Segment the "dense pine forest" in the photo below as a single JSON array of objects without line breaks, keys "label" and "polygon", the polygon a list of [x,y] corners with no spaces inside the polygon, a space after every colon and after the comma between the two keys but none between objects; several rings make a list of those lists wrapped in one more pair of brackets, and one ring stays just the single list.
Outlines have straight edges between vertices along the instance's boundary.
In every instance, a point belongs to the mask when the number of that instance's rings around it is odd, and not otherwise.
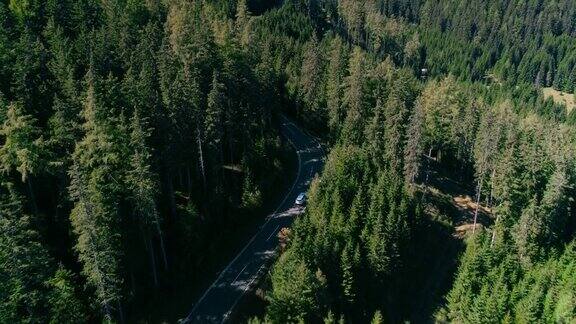
[{"label": "dense pine forest", "polygon": [[[265,322],[371,322],[432,321],[478,323],[511,322],[569,322],[576,318],[574,232],[574,184],[576,151],[572,109],[543,98],[541,88],[549,86],[573,93],[572,71],[574,5],[549,1],[530,4],[519,1],[496,3],[488,1],[363,1],[313,1],[303,4],[287,3],[267,14],[279,18],[270,31],[281,30],[301,46],[286,66],[286,89],[304,123],[324,135],[332,148],[322,177],[313,183],[306,213],[295,222],[287,249],[282,253],[269,276]],[[464,239],[465,247],[444,287],[433,286],[439,271],[448,271],[433,260],[444,258],[459,242]],[[306,20],[315,31],[304,41],[294,36],[289,22]],[[469,210],[453,210],[451,191],[470,194]],[[424,305],[433,294],[441,294],[434,305]]]},{"label": "dense pine forest", "polygon": [[576,108],[544,95],[547,88],[566,98],[576,93],[576,4],[566,0],[510,1],[480,0],[283,0],[5,0],[0,2],[0,323],[173,322],[185,316],[196,297],[179,291],[201,289],[244,241],[241,228],[255,226],[277,195],[292,181],[294,153],[279,131],[280,114],[288,115],[319,138],[329,150],[324,171],[311,183],[308,205],[284,238],[286,245],[259,285],[260,305],[243,311],[251,323],[309,323],[460,322],[464,323],[547,322],[569,323],[576,318]]},{"label": "dense pine forest", "polygon": [[200,278],[208,257],[215,252],[232,229],[221,231],[223,226],[244,221],[261,206],[284,167],[283,156],[286,148],[273,124],[281,100],[271,61],[262,61],[257,55],[265,44],[247,41],[243,36],[249,22],[227,16],[227,5],[213,6],[188,2],[90,1],[13,1],[0,3],[1,49],[0,119],[2,128],[0,203],[2,207],[0,322],[61,323],[95,321],[122,321],[124,315],[137,317],[146,308],[140,303],[155,295],[162,287],[178,285],[185,277]]}]

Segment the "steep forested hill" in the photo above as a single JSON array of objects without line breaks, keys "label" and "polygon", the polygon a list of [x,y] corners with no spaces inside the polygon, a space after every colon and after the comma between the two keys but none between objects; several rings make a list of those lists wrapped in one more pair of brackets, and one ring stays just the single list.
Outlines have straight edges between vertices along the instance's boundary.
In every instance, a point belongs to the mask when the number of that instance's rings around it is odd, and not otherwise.
[{"label": "steep forested hill", "polygon": [[[543,97],[542,86],[573,94],[576,88],[576,4],[566,0],[287,0],[283,1],[243,0],[7,0],[0,3],[0,323],[149,322],[184,316],[172,308],[177,290],[200,286],[223,259],[237,228],[248,223],[288,175],[286,145],[275,127],[279,111],[292,115],[326,142],[331,149],[324,174],[312,183],[308,208],[288,233],[286,246],[264,282],[266,311],[251,322],[389,322],[434,320],[473,323],[514,322],[571,322],[576,316],[575,247],[576,213],[576,112]],[[468,201],[466,209],[457,204],[455,198]],[[455,238],[455,226],[463,230]]]},{"label": "steep forested hill", "polygon": [[247,25],[239,8],[238,20],[227,16],[228,5],[236,12],[236,3],[213,4],[183,1],[11,1],[0,2],[0,220],[2,231],[0,242],[0,322],[58,323],[121,320],[123,315],[147,318],[149,312],[142,302],[191,280],[202,280],[202,272],[236,225],[246,222],[270,195],[284,164],[280,159],[284,149],[273,120],[281,98],[270,61],[259,59],[261,43],[248,43],[244,36]]},{"label": "steep forested hill", "polygon": [[[561,0],[530,1],[518,0],[507,1],[477,0],[472,1],[460,0],[441,1],[437,0],[417,0],[413,1],[391,0],[375,0],[373,1],[321,1],[323,7],[329,9],[330,14],[340,16],[354,40],[369,42],[375,32],[382,34],[373,25],[377,22],[379,14],[416,25],[419,32],[419,40],[425,47],[422,58],[434,74],[453,73],[464,79],[480,80],[488,77],[513,83],[533,83],[546,86],[553,85],[561,90],[573,92],[575,87],[576,40],[576,11],[572,2]],[[363,11],[366,3],[372,8]]]},{"label": "steep forested hill", "polygon": [[571,93],[575,91],[576,41],[575,8],[571,1],[482,1],[426,1],[421,8],[420,26],[427,30],[422,35],[429,47],[427,61],[439,71],[458,73],[476,80],[488,77],[509,82],[513,84],[526,82],[542,86],[552,86]]},{"label": "steep forested hill", "polygon": [[[533,2],[449,1],[325,1],[302,4],[290,2],[255,19],[260,26],[300,44],[285,68],[286,90],[305,123],[326,135],[333,147],[323,176],[312,186],[307,213],[294,224],[288,249],[281,255],[270,276],[265,322],[369,322],[435,319],[452,322],[560,322],[575,319],[574,282],[568,273],[573,269],[574,212],[575,136],[571,117],[565,108],[543,100],[539,86],[552,85],[571,93],[573,85],[558,87],[570,68],[573,4],[548,1]],[[453,251],[452,226],[465,230],[466,248],[456,269],[438,263],[450,263],[444,254]],[[459,183],[460,195],[470,194],[471,214],[457,208],[457,198],[444,191],[440,196],[432,183]],[[294,33],[290,22],[307,20],[316,31],[306,39]],[[439,167],[448,178],[432,178]],[[450,273],[440,275],[437,269],[456,272],[452,281]],[[422,305],[449,290],[432,305]],[[446,282],[429,284],[441,276]],[[542,62],[542,50],[551,55]],[[422,76],[421,68],[430,71]]]}]

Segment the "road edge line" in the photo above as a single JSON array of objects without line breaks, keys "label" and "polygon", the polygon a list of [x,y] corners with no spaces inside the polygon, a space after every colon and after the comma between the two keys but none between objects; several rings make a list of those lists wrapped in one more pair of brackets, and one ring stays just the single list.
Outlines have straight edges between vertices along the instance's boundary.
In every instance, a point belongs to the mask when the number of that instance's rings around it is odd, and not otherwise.
[{"label": "road edge line", "polygon": [[[254,281],[258,278],[261,271],[265,266],[268,261],[267,259],[260,267],[250,282],[242,292],[236,299],[234,303],[230,309],[226,313],[221,323],[223,323],[227,320],[229,315],[230,315],[237,304],[250,288]],[[301,167],[301,159],[300,154],[298,150],[289,138],[287,137],[288,140],[295,149],[297,153],[298,159],[298,173],[295,182],[283,201],[272,215],[275,215],[277,211],[284,203],[298,181],[300,175]],[[284,116],[281,116],[296,128],[300,130],[291,120]],[[313,136],[308,135],[305,131],[300,131],[305,135],[315,140]]]},{"label": "road edge line", "polygon": [[[301,170],[301,158],[300,153],[298,149],[292,141],[287,137],[286,138],[290,143],[293,147],[297,155],[298,161],[298,169],[296,177],[290,189],[287,193],[282,201],[279,205],[270,216],[269,215],[259,231],[257,231],[248,243],[244,247],[236,256],[233,260],[229,262],[227,266],[222,270],[220,274],[212,284],[205,292],[201,297],[196,303],[185,319],[178,322],[183,324],[186,323],[190,323],[191,321],[190,317],[194,311],[210,291],[221,278],[224,274],[230,267],[250,245],[258,235],[261,231],[263,227],[265,227],[285,202],[290,194],[294,189],[297,183],[300,176]],[[236,305],[238,301],[237,299],[229,311],[233,309]],[[238,297],[240,298],[244,295],[245,291]],[[281,117],[289,121],[285,116]],[[295,124],[293,125],[297,128]],[[225,317],[223,321],[227,318]]]}]

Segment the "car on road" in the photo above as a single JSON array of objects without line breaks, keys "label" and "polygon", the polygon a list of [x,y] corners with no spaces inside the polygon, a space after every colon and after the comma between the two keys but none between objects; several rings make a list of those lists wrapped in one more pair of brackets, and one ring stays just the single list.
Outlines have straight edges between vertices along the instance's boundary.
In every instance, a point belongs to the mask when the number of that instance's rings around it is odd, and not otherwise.
[{"label": "car on road", "polygon": [[297,197],[295,201],[295,205],[300,206],[304,206],[306,203],[307,198],[305,193],[300,193]]}]

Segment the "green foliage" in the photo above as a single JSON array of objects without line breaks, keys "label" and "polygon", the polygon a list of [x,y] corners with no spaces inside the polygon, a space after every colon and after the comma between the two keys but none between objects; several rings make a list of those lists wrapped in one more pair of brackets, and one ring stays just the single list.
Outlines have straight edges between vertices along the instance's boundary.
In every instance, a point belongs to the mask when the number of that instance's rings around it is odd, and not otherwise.
[{"label": "green foliage", "polygon": [[[426,36],[422,38],[428,54],[426,61],[434,73],[451,72],[466,78],[479,79],[487,76],[502,80],[519,83],[524,82],[545,86],[553,84],[572,92],[573,84],[567,83],[566,64],[574,57],[574,48],[570,43],[575,35],[573,27],[568,23],[573,8],[566,3],[551,1],[542,4],[513,1],[502,4],[486,4],[482,1],[455,1],[443,2],[440,6],[431,1],[422,1],[422,8],[420,14],[420,26]],[[538,20],[546,23],[535,24]],[[445,58],[451,58],[449,63]],[[495,12],[507,13],[502,15]]]},{"label": "green foliage", "polygon": [[9,8],[19,20],[24,21],[31,18],[35,17],[38,13],[40,6],[39,1],[33,0],[9,0]]},{"label": "green foliage", "polygon": [[[312,185],[307,213],[296,222],[288,253],[296,253],[309,269],[320,268],[326,277],[329,295],[327,307],[354,321],[369,321],[374,311],[381,308],[392,321],[402,318],[401,301],[411,265],[417,264],[418,257],[406,258],[421,238],[412,236],[420,232],[418,216],[422,211],[414,206],[418,184],[428,180],[430,163],[421,157],[428,154],[442,166],[454,171],[454,178],[476,185],[477,199],[492,210],[492,219],[485,224],[491,230],[470,241],[443,316],[448,320],[471,322],[513,321],[516,315],[508,309],[518,303],[512,296],[523,273],[562,249],[574,232],[574,224],[566,221],[567,215],[573,212],[573,193],[567,183],[574,176],[564,173],[574,160],[574,132],[561,124],[565,117],[540,98],[533,88],[522,83],[551,84],[554,57],[560,53],[530,57],[532,49],[526,40],[503,37],[502,46],[494,43],[501,32],[484,27],[509,23],[503,15],[482,16],[476,21],[469,21],[475,14],[473,6],[455,1],[435,7],[430,1],[405,2],[389,1],[363,2],[345,1],[321,1],[319,13],[311,3],[303,6],[318,32],[304,39],[267,21],[267,14],[262,21],[277,38],[276,51],[292,53],[285,68],[287,92],[297,105],[302,120],[313,128],[328,129],[331,142],[337,144],[332,150],[321,179]],[[422,67],[427,67],[431,76],[442,76],[425,82],[423,89],[411,72]],[[500,50],[513,47],[514,60],[502,76],[499,64],[512,54]],[[536,8],[538,17],[554,16],[552,8]],[[411,27],[386,15],[397,15],[419,24]],[[270,15],[293,10],[293,4],[287,4]],[[453,9],[459,6],[465,8],[466,17],[459,17]],[[502,4],[512,12],[532,8],[530,3],[520,9]],[[323,26],[337,30],[342,36],[323,31]],[[545,31],[532,29],[525,34],[544,35]],[[559,44],[546,37],[550,47],[559,49]],[[287,46],[286,36],[299,44]],[[483,10],[501,5],[478,5]],[[519,87],[512,88],[508,82],[520,82]],[[289,310],[274,310],[286,317]],[[529,24],[522,16],[519,25]],[[512,66],[522,66],[516,74]],[[333,322],[332,312],[325,319]]]},{"label": "green foliage", "polygon": [[380,311],[376,311],[374,314],[374,316],[371,322],[371,324],[383,324],[384,322],[383,317]]},{"label": "green foliage", "polygon": [[344,143],[357,144],[361,143],[362,129],[363,122],[367,117],[365,103],[365,85],[364,72],[366,68],[364,54],[359,47],[355,47],[351,53],[348,64],[348,75],[344,81],[345,87],[342,102],[346,116],[344,119],[342,129],[342,138]]},{"label": "green foliage", "polygon": [[242,207],[248,210],[253,210],[262,204],[262,194],[259,188],[252,184],[250,175],[245,177],[244,186],[242,196]]},{"label": "green foliage", "polygon": [[527,269],[520,268],[516,255],[507,255],[506,248],[490,248],[488,236],[483,236],[469,243],[453,288],[448,297],[449,320],[463,322],[475,322],[489,323],[506,321],[525,322],[560,322],[573,319],[574,313],[573,297],[571,291],[574,284],[573,280],[565,277],[566,271],[572,271],[574,266],[573,249],[574,243],[567,245],[564,254],[557,258],[553,257],[548,260]]},{"label": "green foliage", "polygon": [[3,234],[0,238],[0,278],[2,278],[0,285],[0,322],[16,322],[31,323],[44,322],[59,323],[63,321],[73,323],[79,323],[85,321],[85,309],[79,301],[68,271],[61,269],[56,270],[54,261],[43,246],[40,235],[33,227],[34,223],[33,219],[24,213],[21,198],[15,190],[14,186],[2,179],[0,187],[0,208],[2,212],[0,219],[0,229]]},{"label": "green foliage", "polygon": [[39,241],[38,232],[33,229],[30,217],[22,213],[23,209],[22,202],[14,188],[10,183],[2,182],[0,189],[0,206],[3,214],[0,220],[0,228],[3,234],[0,239],[0,275],[2,279],[0,285],[0,320],[4,322],[15,322],[22,321],[31,323],[46,320],[46,287],[45,282],[49,279],[54,266],[48,254]]},{"label": "green foliage", "polygon": [[[0,322],[77,322],[121,319],[121,309],[133,309],[163,290],[151,286],[180,286],[183,274],[205,272],[207,255],[219,250],[224,224],[234,224],[240,210],[258,210],[268,198],[278,172],[281,143],[275,126],[279,109],[296,116],[333,145],[324,174],[312,184],[308,209],[296,222],[289,246],[274,267],[267,322],[335,321],[364,322],[402,321],[410,316],[414,286],[426,257],[422,251],[430,231],[423,224],[419,189],[428,184],[431,160],[476,190],[476,199],[492,212],[483,222],[488,230],[470,239],[443,311],[437,316],[456,322],[568,322],[574,318],[574,239],[576,136],[573,127],[576,114],[541,97],[538,87],[547,86],[573,93],[575,86],[574,5],[569,1],[508,1],[464,0],[280,1],[181,1],[11,0],[0,3],[0,225],[4,234],[0,240]],[[85,305],[95,300],[101,311],[89,310]]]},{"label": "green foliage", "polygon": [[51,315],[50,322],[51,324],[62,323],[82,323],[86,321],[86,312],[84,306],[78,301],[74,286],[75,285],[73,276],[71,272],[62,268],[59,268],[52,279],[47,282],[48,285],[52,290],[48,298],[48,303],[50,306]]},{"label": "green foliage", "polygon": [[[365,150],[352,146],[336,147],[331,153],[325,167],[321,182],[313,182],[306,214],[295,223],[290,249],[280,258],[297,258],[304,261],[304,265],[309,269],[319,268],[326,277],[328,297],[320,304],[342,313],[344,317],[355,321],[368,320],[371,314],[357,309],[369,310],[382,306],[378,300],[390,300],[399,293],[401,278],[409,273],[405,267],[410,235],[413,225],[413,209],[406,203],[410,200],[403,192],[401,179],[388,177],[383,171],[378,178],[372,173],[374,167]],[[280,261],[275,266],[278,272],[272,276],[273,294],[278,295],[287,293],[284,282],[294,277],[280,271],[287,265]],[[280,308],[271,304],[267,314],[278,316],[279,319],[294,318],[298,315],[295,309]],[[399,304],[392,303],[386,306],[391,310]],[[398,282],[397,286],[390,282]],[[282,301],[287,304],[288,299]]]},{"label": "green foliage", "polygon": [[268,310],[270,320],[276,323],[295,323],[301,321],[310,321],[316,318],[322,310],[325,301],[323,298],[326,282],[326,280],[320,270],[314,271],[309,269],[307,265],[292,252],[286,252],[279,260],[272,271],[273,288],[269,297],[270,304]]},{"label": "green foliage", "polygon": [[39,137],[39,129],[34,125],[35,121],[32,116],[23,114],[21,105],[15,104],[11,104],[6,111],[6,118],[0,130],[0,135],[4,137],[4,143],[0,150],[0,159],[2,167],[2,172],[7,173],[15,169],[20,174],[22,182],[26,182],[30,175],[37,173],[41,168],[43,149],[42,138]]},{"label": "green foliage", "polygon": [[[276,60],[252,49],[267,46],[252,29],[254,23],[245,2],[240,4],[236,20],[229,4],[147,1],[30,1],[14,0],[0,4],[0,161],[3,180],[14,184],[14,191],[20,193],[22,210],[41,219],[26,225],[46,239],[30,239],[44,250],[55,251],[51,262],[65,264],[55,280],[39,291],[38,297],[46,306],[38,322],[76,322],[121,319],[123,304],[135,305],[157,293],[149,283],[169,285],[182,279],[172,273],[201,269],[206,259],[203,251],[219,249],[220,241],[207,238],[219,232],[214,225],[228,223],[244,207],[257,210],[268,197],[265,190],[280,169],[277,154],[281,143],[272,119],[280,98],[275,70]],[[78,303],[66,303],[79,311],[76,318],[63,307],[74,291],[79,291]],[[98,302],[85,319],[83,305],[88,300]],[[251,171],[241,178],[230,172],[239,166]],[[82,273],[68,272],[78,260]]]}]

